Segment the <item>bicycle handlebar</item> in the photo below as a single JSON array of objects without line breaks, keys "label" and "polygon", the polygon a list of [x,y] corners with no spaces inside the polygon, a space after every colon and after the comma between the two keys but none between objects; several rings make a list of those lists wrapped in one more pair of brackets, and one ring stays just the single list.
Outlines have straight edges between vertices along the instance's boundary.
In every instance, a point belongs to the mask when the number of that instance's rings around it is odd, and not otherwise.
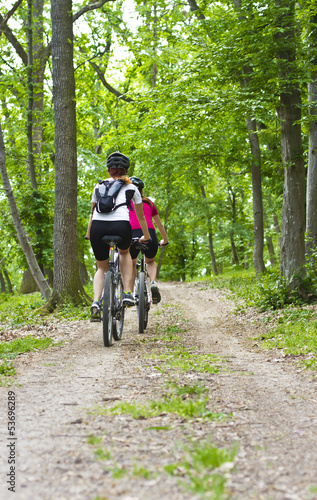
[{"label": "bicycle handlebar", "polygon": [[134,238],[132,238],[132,243],[130,244],[136,248],[136,249],[140,250],[144,250],[148,249],[147,242],[146,243],[140,242],[138,237]]}]

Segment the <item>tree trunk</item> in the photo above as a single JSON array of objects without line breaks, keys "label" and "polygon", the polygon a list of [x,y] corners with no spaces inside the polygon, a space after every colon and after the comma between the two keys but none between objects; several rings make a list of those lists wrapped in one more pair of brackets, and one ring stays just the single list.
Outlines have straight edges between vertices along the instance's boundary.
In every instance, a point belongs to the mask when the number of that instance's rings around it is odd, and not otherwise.
[{"label": "tree trunk", "polygon": [[157,49],[157,24],[158,20],[157,15],[157,5],[155,2],[153,8],[154,9],[153,16],[153,21],[154,25],[153,30],[153,56],[154,60],[152,68],[152,77],[151,82],[152,88],[156,88],[158,68],[155,62],[155,61],[157,54],[156,55]]},{"label": "tree trunk", "polygon": [[234,192],[232,190],[230,184],[228,188],[229,201],[231,205],[232,209],[232,229],[231,229],[229,234],[232,252],[232,263],[235,264],[239,264],[239,260],[234,240],[234,226],[236,222],[236,196]]},{"label": "tree trunk", "polygon": [[[306,231],[308,238],[306,245],[306,249],[307,251],[312,248],[316,248],[317,244],[317,167],[317,120],[311,120],[309,127],[309,145],[308,158],[307,181],[307,208]],[[310,106],[309,111],[310,115],[317,115],[317,109],[316,103],[317,97],[317,77],[314,81],[313,79],[308,86],[308,95]]]},{"label": "tree trunk", "polygon": [[27,294],[36,292],[40,291],[35,281],[29,268],[28,269],[24,271],[19,291],[20,294]]},{"label": "tree trunk", "polygon": [[[209,252],[210,254],[213,271],[215,275],[218,275],[218,270],[214,252],[213,245],[213,240],[212,227],[211,218],[209,212],[209,208],[210,207],[206,206],[207,227],[208,240],[209,246]],[[203,185],[201,185],[201,191],[204,202],[206,199],[206,195],[205,190]]]},{"label": "tree trunk", "polygon": [[5,279],[7,283],[7,285],[8,293],[12,294],[13,292],[12,284],[8,273],[5,267],[3,271],[3,272]]},{"label": "tree trunk", "polygon": [[230,238],[232,253],[232,263],[235,264],[239,264],[239,259],[237,254],[236,247],[234,241],[234,233],[233,229],[230,233]]},{"label": "tree trunk", "polygon": [[269,253],[270,261],[273,267],[275,265],[277,261],[276,260],[274,249],[273,241],[271,236],[267,236],[266,238],[268,251]]},{"label": "tree trunk", "polygon": [[305,261],[305,170],[303,157],[300,120],[301,116],[301,100],[295,56],[295,31],[294,26],[295,0],[275,0],[276,6],[281,8],[281,15],[277,18],[278,32],[274,38],[277,45],[277,57],[279,66],[280,96],[280,103],[277,110],[281,126],[281,141],[282,159],[284,167],[284,181],[282,223],[281,268],[281,273],[290,283],[291,288],[295,286],[297,281],[292,279],[293,273],[304,274],[303,266]]},{"label": "tree trunk", "polygon": [[0,269],[0,293],[5,294],[6,292],[6,287],[4,277],[2,272]]},{"label": "tree trunk", "polygon": [[73,39],[72,0],[51,0],[52,40],[53,89],[55,123],[55,203],[53,248],[54,274],[53,301],[62,302],[69,299],[76,303],[81,302],[85,294],[80,280],[77,238],[77,161],[76,138],[76,109],[75,84],[73,62]]},{"label": "tree trunk", "polygon": [[[256,274],[261,274],[265,271],[265,267],[263,258],[264,242],[263,204],[262,196],[261,173],[261,155],[259,142],[257,132],[257,127],[256,120],[249,115],[246,120],[250,146],[252,155],[251,173],[252,179],[253,211],[253,231],[254,237],[253,258],[253,262]],[[253,71],[251,67],[246,65],[243,68],[244,77],[241,82],[242,88],[248,89],[250,77]],[[241,10],[241,0],[232,0],[237,11]],[[239,20],[246,18],[242,15],[238,16]]]},{"label": "tree trunk", "polygon": [[33,69],[32,36],[32,18],[33,0],[28,0],[27,9],[27,39],[28,55],[27,78],[28,96],[27,119],[27,142],[28,160],[29,172],[32,188],[37,191],[37,186],[34,161],[32,137],[33,133],[33,74],[32,76]]},{"label": "tree trunk", "polygon": [[249,134],[249,139],[252,155],[253,157],[251,167],[252,178],[253,208],[253,219],[254,237],[253,260],[255,271],[257,275],[262,273],[265,271],[265,267],[263,258],[264,242],[263,213],[262,188],[261,183],[261,161],[260,148],[258,138],[256,131],[256,121],[249,116],[247,119],[247,126]]},{"label": "tree trunk", "polygon": [[35,167],[39,172],[41,168],[41,162],[43,135],[43,105],[44,93],[43,89],[45,68],[49,52],[48,49],[44,49],[43,30],[43,10],[44,0],[33,0],[33,35],[32,46],[33,68],[32,74],[33,78],[33,131],[32,144]]},{"label": "tree trunk", "polygon": [[37,284],[41,293],[45,299],[48,299],[50,295],[50,288],[43,275],[36,260],[33,250],[30,244],[19,215],[15,199],[12,190],[7,172],[5,158],[5,152],[2,131],[1,124],[0,126],[0,165],[2,181],[9,204],[11,213],[18,238],[26,258],[33,277]]},{"label": "tree trunk", "polygon": [[[317,120],[312,117],[309,126],[309,143],[308,158],[307,181],[307,188],[306,203],[307,207],[306,222],[306,231],[308,238],[306,245],[306,252],[317,247],[317,168]],[[315,117],[317,113],[317,72],[314,68],[311,72],[311,80],[308,87],[309,115]],[[317,15],[312,14],[310,20],[309,34],[310,46],[310,54],[312,58],[311,64],[316,68],[317,60],[316,52],[317,46],[317,30],[316,26],[317,20]]]}]

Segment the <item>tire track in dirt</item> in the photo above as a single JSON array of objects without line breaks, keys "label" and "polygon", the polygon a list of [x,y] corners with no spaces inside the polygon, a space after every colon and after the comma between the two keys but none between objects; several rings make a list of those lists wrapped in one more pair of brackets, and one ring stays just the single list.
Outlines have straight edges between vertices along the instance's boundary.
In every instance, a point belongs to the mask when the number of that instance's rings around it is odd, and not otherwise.
[{"label": "tire track in dirt", "polygon": [[[233,424],[217,432],[217,440],[224,443],[236,441],[240,444],[237,460],[237,471],[230,478],[233,499],[263,499],[300,500],[317,498],[317,379],[316,374],[305,373],[280,355],[278,350],[271,353],[254,351],[250,337],[259,335],[258,325],[246,322],[244,318],[228,314],[229,301],[223,299],[223,294],[217,290],[212,296],[198,284],[194,288],[187,285],[179,287],[174,295],[177,302],[182,306],[187,300],[186,315],[192,318],[197,326],[197,342],[201,343],[208,351],[228,359],[228,372],[219,374],[217,391],[213,393],[218,409],[226,412],[233,412]],[[315,492],[310,491],[311,486],[315,486]]]}]

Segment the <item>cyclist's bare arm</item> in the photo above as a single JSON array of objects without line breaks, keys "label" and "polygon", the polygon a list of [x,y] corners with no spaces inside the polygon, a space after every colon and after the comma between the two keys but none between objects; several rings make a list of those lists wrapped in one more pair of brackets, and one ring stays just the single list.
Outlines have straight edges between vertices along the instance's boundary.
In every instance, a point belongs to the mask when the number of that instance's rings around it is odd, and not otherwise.
[{"label": "cyclist's bare arm", "polygon": [[92,209],[91,214],[88,225],[87,232],[85,237],[86,239],[90,239],[90,231],[92,222],[93,212],[96,204],[94,203],[92,203]]},{"label": "cyclist's bare arm", "polygon": [[160,246],[163,246],[168,244],[168,239],[166,231],[163,225],[159,215],[158,214],[153,217],[153,220],[159,231],[163,239],[160,243]]},{"label": "cyclist's bare arm", "polygon": [[141,204],[134,204],[135,211],[143,233],[143,235],[140,239],[142,242],[142,240],[147,241],[151,239],[148,229],[143,209],[143,203],[139,203]]}]

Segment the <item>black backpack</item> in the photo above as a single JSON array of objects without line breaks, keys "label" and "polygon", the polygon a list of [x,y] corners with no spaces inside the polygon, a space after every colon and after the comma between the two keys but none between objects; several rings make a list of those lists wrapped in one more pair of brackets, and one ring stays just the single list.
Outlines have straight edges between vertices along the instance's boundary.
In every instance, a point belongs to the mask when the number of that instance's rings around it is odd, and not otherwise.
[{"label": "black backpack", "polygon": [[96,209],[98,213],[109,213],[123,205],[128,205],[128,202],[126,202],[116,205],[116,198],[120,190],[126,183],[122,179],[118,179],[113,181],[100,181],[98,186],[96,189],[96,194],[97,200],[96,205]]}]

